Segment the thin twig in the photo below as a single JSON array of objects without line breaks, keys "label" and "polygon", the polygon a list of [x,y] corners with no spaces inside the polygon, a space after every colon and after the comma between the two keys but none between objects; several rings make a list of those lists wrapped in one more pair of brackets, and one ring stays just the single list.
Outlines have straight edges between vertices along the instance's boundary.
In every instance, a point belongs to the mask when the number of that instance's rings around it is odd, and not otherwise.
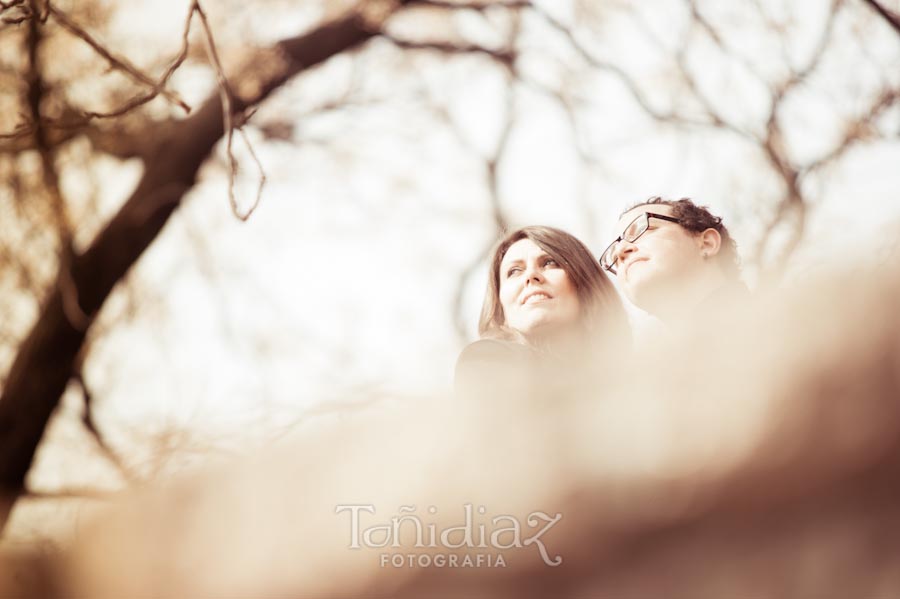
[{"label": "thin twig", "polygon": [[[109,62],[113,68],[124,72],[138,82],[151,87],[149,91],[137,95],[120,107],[107,112],[83,111],[75,119],[67,118],[60,119],[44,118],[42,126],[55,129],[76,129],[86,126],[92,119],[109,119],[122,116],[162,95],[183,109],[188,114],[192,109],[176,93],[165,88],[171,77],[187,58],[189,47],[189,31],[194,10],[189,12],[185,21],[181,48],[158,81],[154,81],[129,63],[126,59],[115,56],[99,42],[74,22],[62,11],[48,3],[48,14],[52,14],[59,24],[89,45],[100,55]],[[35,130],[33,123],[21,123],[10,133],[0,133],[0,138],[13,140],[31,136]]]},{"label": "thin twig", "polygon": [[453,306],[455,327],[460,338],[465,339],[467,327],[464,320],[462,311],[465,287],[470,277],[475,273],[482,261],[488,257],[494,245],[508,228],[508,220],[503,211],[500,192],[500,183],[498,175],[498,166],[507,150],[515,118],[515,105],[516,101],[515,86],[518,79],[518,73],[515,66],[516,50],[520,33],[520,14],[515,11],[513,24],[507,45],[511,60],[501,63],[506,67],[507,75],[505,118],[503,128],[500,133],[494,153],[486,162],[490,205],[495,234],[459,275]]},{"label": "thin twig", "polygon": [[[242,129],[249,115],[244,114],[238,115],[238,120],[236,124],[233,112],[233,94],[226,77],[216,47],[213,35],[205,12],[197,0],[193,0],[191,9],[196,11],[199,17],[203,28],[207,51],[216,75],[223,112],[224,127],[226,138],[226,151],[229,167],[228,171],[229,183],[229,200],[233,214],[241,221],[247,220],[260,203],[262,192],[266,179],[262,165]],[[247,210],[243,212],[239,209],[235,195],[235,180],[238,168],[238,163],[233,152],[233,143],[234,133],[236,129],[241,133],[250,153],[260,172],[260,181],[255,199]]]},{"label": "thin twig", "polygon": [[844,134],[839,142],[827,153],[804,166],[801,170],[807,172],[819,170],[838,159],[857,143],[865,139],[870,128],[870,124],[882,114],[900,100],[900,90],[885,90],[876,97],[869,108],[845,127]]},{"label": "thin twig", "polygon": [[[167,76],[158,83],[131,64],[126,58],[115,56],[109,50],[73,21],[63,12],[48,1],[47,10],[61,26],[86,43],[99,55],[107,61],[112,67],[125,73],[138,82],[149,87],[183,109],[188,114],[192,108],[185,103],[176,92],[163,88],[171,73],[167,71]],[[188,15],[188,24],[191,19]]]},{"label": "thin twig", "polygon": [[126,481],[135,482],[135,476],[116,452],[111,447],[99,429],[93,416],[93,397],[84,379],[83,370],[81,362],[83,351],[71,379],[81,390],[84,402],[84,412],[82,421],[87,431],[91,436],[102,453],[116,468]]},{"label": "thin twig", "polygon": [[51,491],[46,491],[27,489],[21,496],[22,499],[31,500],[49,500],[72,499],[81,499],[110,500],[117,496],[115,492],[96,489],[88,487],[69,487]]},{"label": "thin twig", "polygon": [[621,82],[632,97],[643,110],[655,120],[664,121],[671,121],[676,117],[672,114],[666,114],[653,107],[635,81],[620,67],[614,64],[600,60],[587,50],[576,37],[572,30],[537,5],[531,5],[535,13],[539,16],[548,24],[565,37],[571,47],[591,66],[599,70],[605,71],[613,75]]},{"label": "thin twig", "polygon": [[887,9],[875,0],[863,0],[868,4],[885,20],[893,27],[898,34],[900,34],[900,14],[895,13]]},{"label": "thin twig", "polygon": [[688,0],[688,6],[693,20],[710,38],[723,53],[735,59],[741,66],[755,77],[759,81],[768,84],[767,80],[751,62],[744,56],[731,47],[722,36],[702,13],[697,5],[696,0]]},{"label": "thin twig", "polygon": [[19,14],[15,16],[11,16],[7,15],[2,18],[2,23],[12,25],[21,23],[32,18],[32,12],[28,6],[24,4],[25,0],[12,0],[9,2],[4,2],[0,1],[0,13],[3,13],[11,9],[19,8]]},{"label": "thin twig", "polygon": [[420,6],[424,6],[443,9],[485,11],[487,10],[516,8],[514,9],[533,7],[531,0],[513,0],[505,2],[501,1],[477,2],[454,2],[443,0],[416,0],[414,4]]},{"label": "thin twig", "polygon": [[[41,158],[43,181],[49,195],[55,218],[59,245],[58,284],[60,290],[63,311],[71,326],[79,330],[85,330],[91,320],[79,307],[77,288],[72,279],[70,271],[74,254],[72,242],[73,228],[68,216],[68,210],[62,195],[51,146],[48,140],[40,110],[40,105],[45,91],[38,61],[38,48],[40,44],[41,34],[39,21],[32,20],[29,29],[29,65],[27,98],[31,114],[35,144]],[[32,0],[32,12],[39,13]]]},{"label": "thin twig", "polygon": [[793,81],[802,81],[818,67],[825,52],[834,30],[834,25],[841,8],[844,4],[844,0],[832,0],[825,26],[822,30],[817,44],[807,64],[797,72],[793,78]]},{"label": "thin twig", "polygon": [[477,45],[464,45],[445,42],[427,41],[429,42],[398,39],[386,33],[382,33],[381,37],[390,42],[399,48],[411,50],[430,50],[445,54],[483,54],[504,64],[511,64],[515,57],[513,53],[502,50],[492,50],[483,46]]},{"label": "thin twig", "polygon": [[12,140],[30,136],[34,133],[34,128],[29,124],[18,124],[14,130],[8,133],[0,133],[0,139],[8,139]]}]

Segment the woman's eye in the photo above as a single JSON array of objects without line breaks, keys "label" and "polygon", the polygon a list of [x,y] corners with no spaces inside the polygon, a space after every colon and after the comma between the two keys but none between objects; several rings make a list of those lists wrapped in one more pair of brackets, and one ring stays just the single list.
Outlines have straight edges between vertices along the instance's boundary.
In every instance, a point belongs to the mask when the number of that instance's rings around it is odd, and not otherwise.
[{"label": "woman's eye", "polygon": [[521,267],[515,266],[510,268],[507,272],[507,277],[509,277],[521,271]]},{"label": "woman's eye", "polygon": [[549,266],[554,267],[558,267],[559,265],[556,260],[552,259],[553,258],[549,258],[544,261],[544,265],[545,267]]}]

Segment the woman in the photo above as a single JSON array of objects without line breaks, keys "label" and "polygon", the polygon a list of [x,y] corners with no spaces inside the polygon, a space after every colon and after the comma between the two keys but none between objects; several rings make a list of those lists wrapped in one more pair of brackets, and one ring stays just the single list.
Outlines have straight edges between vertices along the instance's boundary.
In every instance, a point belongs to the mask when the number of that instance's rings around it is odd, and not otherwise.
[{"label": "woman", "polygon": [[487,291],[479,323],[480,340],[466,347],[457,362],[456,385],[458,391],[467,394],[499,389],[519,389],[544,371],[543,366],[577,365],[587,359],[587,367],[596,356],[596,351],[603,342],[615,343],[628,338],[627,318],[619,296],[597,261],[585,245],[572,235],[553,227],[531,226],[513,231],[499,243],[492,257]]}]

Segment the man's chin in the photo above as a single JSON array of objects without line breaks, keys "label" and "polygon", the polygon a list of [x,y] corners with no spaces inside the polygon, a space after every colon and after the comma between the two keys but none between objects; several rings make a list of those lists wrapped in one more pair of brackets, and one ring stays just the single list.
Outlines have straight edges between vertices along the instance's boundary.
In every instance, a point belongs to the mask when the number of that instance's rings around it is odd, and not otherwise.
[{"label": "man's chin", "polygon": [[651,285],[641,280],[637,280],[630,283],[624,290],[624,294],[633,305],[648,313],[653,314],[660,301],[664,301],[666,294],[655,286]]}]

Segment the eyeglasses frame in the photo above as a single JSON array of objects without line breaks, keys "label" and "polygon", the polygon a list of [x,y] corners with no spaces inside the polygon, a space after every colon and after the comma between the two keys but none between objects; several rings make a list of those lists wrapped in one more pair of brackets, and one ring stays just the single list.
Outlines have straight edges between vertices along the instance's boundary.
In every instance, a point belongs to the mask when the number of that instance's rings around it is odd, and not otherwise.
[{"label": "eyeglasses frame", "polygon": [[638,219],[646,217],[648,222],[647,227],[642,231],[631,239],[625,239],[624,233],[611,242],[600,256],[601,267],[615,275],[617,271],[614,266],[614,263],[607,267],[603,263],[603,257],[617,244],[624,240],[630,243],[634,243],[645,233],[649,230],[649,220],[651,217],[675,223],[680,225],[680,221],[677,217],[648,212],[644,212],[634,218],[624,229],[626,233]]}]

